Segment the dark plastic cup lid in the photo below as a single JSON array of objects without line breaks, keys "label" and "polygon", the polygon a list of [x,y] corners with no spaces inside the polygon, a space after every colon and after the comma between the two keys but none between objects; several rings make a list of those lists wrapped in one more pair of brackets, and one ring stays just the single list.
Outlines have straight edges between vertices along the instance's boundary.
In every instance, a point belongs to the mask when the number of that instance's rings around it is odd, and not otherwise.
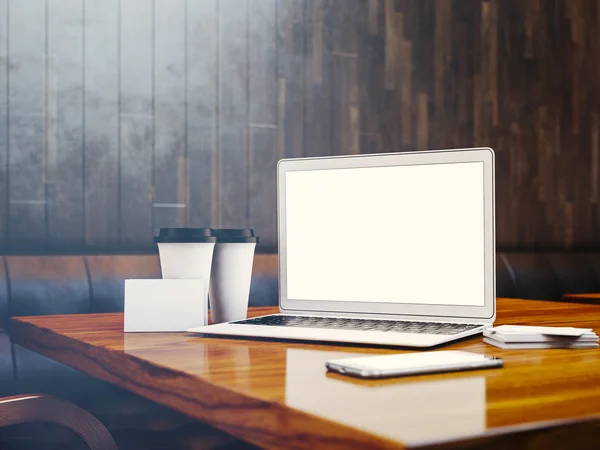
[{"label": "dark plastic cup lid", "polygon": [[154,238],[155,243],[213,243],[217,241],[217,237],[213,236],[210,228],[160,228],[159,235]]},{"label": "dark plastic cup lid", "polygon": [[254,235],[254,231],[251,229],[212,229],[212,235],[217,238],[217,243],[256,243],[260,240]]}]

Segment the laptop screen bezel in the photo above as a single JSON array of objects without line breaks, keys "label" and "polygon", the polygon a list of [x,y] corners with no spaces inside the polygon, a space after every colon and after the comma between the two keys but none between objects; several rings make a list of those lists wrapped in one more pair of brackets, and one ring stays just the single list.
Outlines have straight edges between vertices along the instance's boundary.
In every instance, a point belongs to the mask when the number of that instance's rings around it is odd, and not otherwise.
[{"label": "laptop screen bezel", "polygon": [[[368,154],[344,156],[286,159],[280,160],[277,167],[278,244],[279,284],[279,306],[281,311],[285,313],[338,314],[363,316],[368,315],[390,317],[407,317],[429,319],[467,320],[486,323],[495,321],[496,302],[495,263],[495,157],[492,148],[476,148],[378,154]],[[445,305],[398,303],[384,303],[345,301],[331,301],[287,298],[286,199],[286,173],[296,171],[373,167],[459,163],[463,162],[483,162],[484,213],[484,306]]]}]

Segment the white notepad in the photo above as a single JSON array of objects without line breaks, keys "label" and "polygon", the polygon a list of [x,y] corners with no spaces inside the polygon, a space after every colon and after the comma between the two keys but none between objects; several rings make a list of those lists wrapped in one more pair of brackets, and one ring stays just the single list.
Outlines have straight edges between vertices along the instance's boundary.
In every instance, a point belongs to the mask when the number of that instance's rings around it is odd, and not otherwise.
[{"label": "white notepad", "polygon": [[489,330],[484,330],[483,335],[486,337],[508,343],[521,342],[546,342],[550,343],[555,342],[570,342],[574,341],[581,342],[594,342],[598,341],[598,337],[594,332],[585,333],[577,337],[558,335],[536,334],[502,334],[490,332]]},{"label": "white notepad", "polygon": [[509,336],[518,335],[522,336],[539,335],[562,336],[578,337],[593,330],[590,328],[558,327],[531,326],[509,325],[502,325],[500,326],[487,329],[487,331],[490,331],[494,334],[500,334]]}]

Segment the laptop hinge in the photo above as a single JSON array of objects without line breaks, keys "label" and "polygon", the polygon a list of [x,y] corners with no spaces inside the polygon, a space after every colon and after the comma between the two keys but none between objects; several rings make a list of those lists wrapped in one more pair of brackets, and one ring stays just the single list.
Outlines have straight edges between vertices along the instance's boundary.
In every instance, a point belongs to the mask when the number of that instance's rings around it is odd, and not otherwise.
[{"label": "laptop hinge", "polygon": [[490,319],[458,317],[438,316],[419,316],[405,315],[383,314],[353,313],[342,312],[320,311],[294,310],[285,310],[281,309],[279,314],[290,315],[311,316],[330,317],[353,318],[391,320],[398,320],[424,322],[435,322],[454,323],[471,324],[492,325],[494,321]]}]

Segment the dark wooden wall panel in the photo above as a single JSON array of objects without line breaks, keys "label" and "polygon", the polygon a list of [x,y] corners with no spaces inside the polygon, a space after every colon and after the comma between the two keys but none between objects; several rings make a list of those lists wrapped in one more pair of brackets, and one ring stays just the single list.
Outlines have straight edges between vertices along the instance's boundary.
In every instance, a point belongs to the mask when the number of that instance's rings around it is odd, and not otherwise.
[{"label": "dark wooden wall panel", "polygon": [[187,145],[189,170],[189,225],[196,227],[208,227],[217,225],[217,127],[218,61],[217,57],[218,43],[217,37],[218,33],[217,6],[218,0],[209,0],[201,2],[188,1],[186,18],[187,42]]},{"label": "dark wooden wall panel", "polygon": [[600,108],[600,5],[588,0],[185,0],[148,2],[140,0],[0,0],[0,242],[13,251],[29,248],[152,248],[152,234],[158,226],[254,226],[265,250],[276,245],[275,164],[281,158],[489,145],[497,151],[497,242],[501,248],[566,248],[600,246],[599,224]]},{"label": "dark wooden wall panel", "polygon": [[185,0],[158,0],[154,2],[155,11],[154,18],[154,127],[155,134],[154,143],[154,230],[163,227],[186,227],[188,177],[186,165],[185,114],[185,105],[186,61],[185,48],[186,37],[185,30]]},{"label": "dark wooden wall panel", "polygon": [[[378,1],[378,8],[383,10],[383,23],[378,26],[378,35],[383,37],[379,46],[383,53],[383,57],[380,61],[381,74],[371,74],[375,77],[369,81],[376,86],[383,86],[384,90],[380,115],[375,115],[378,119],[381,132],[382,151],[388,151],[392,149],[401,149],[404,144],[411,144],[411,97],[412,60],[409,44],[404,39],[404,19],[402,14],[396,12],[395,5],[392,0]],[[374,104],[371,108],[378,108]]]},{"label": "dark wooden wall panel", "polygon": [[257,2],[250,0],[248,4],[248,94],[249,103],[248,108],[248,127],[266,128],[265,127],[275,128],[277,117],[277,60],[276,35],[277,31],[276,0],[262,0]]},{"label": "dark wooden wall panel", "polygon": [[276,165],[278,160],[276,143],[277,139],[277,130],[269,127],[262,128],[254,127],[248,129],[248,143],[249,153],[248,170],[250,174],[248,182],[249,201],[248,208],[249,226],[253,228],[263,243],[273,245],[276,241]]},{"label": "dark wooden wall panel", "polygon": [[305,156],[311,156],[332,155],[332,95],[331,72],[331,31],[328,23],[334,11],[331,0],[313,0],[307,2],[306,25],[307,40],[306,69],[306,100],[305,139]]},{"label": "dark wooden wall panel", "polygon": [[44,245],[46,241],[46,141],[45,137],[46,121],[46,2],[42,0],[24,0],[16,2],[11,1],[9,11],[9,52],[10,56],[9,85],[9,148],[13,149],[9,156],[9,240],[17,245]]},{"label": "dark wooden wall panel", "polygon": [[339,4],[337,9],[331,13],[330,33],[331,39],[332,71],[331,75],[332,91],[332,153],[339,155],[360,153],[359,141],[360,127],[360,116],[358,92],[358,67],[361,63],[358,52],[359,16],[360,2],[345,2]]},{"label": "dark wooden wall panel", "polygon": [[278,74],[277,86],[278,96],[278,152],[280,157],[303,157],[305,153],[305,77],[306,73],[305,62],[307,43],[306,36],[306,20],[307,0],[280,0],[276,3],[277,11],[277,52]]},{"label": "dark wooden wall panel", "polygon": [[382,142],[383,118],[385,113],[383,109],[385,94],[385,86],[382,82],[384,74],[384,39],[381,33],[385,28],[384,0],[371,0],[359,4],[357,23],[358,41],[357,47],[358,59],[358,80],[357,84],[359,99],[360,126],[359,143],[360,151],[364,153],[377,153],[382,151],[383,147]]},{"label": "dark wooden wall panel", "polygon": [[120,57],[119,61],[120,129],[119,141],[120,149],[119,173],[120,193],[119,215],[120,219],[120,244],[129,247],[143,247],[152,244],[153,227],[152,204],[153,192],[152,188],[154,128],[153,123],[153,82],[154,78],[153,65],[153,11],[147,0],[128,0],[120,2]]},{"label": "dark wooden wall panel", "polygon": [[80,247],[83,243],[83,105],[83,2],[79,0],[49,0],[47,4],[47,32],[46,129],[47,215],[47,227],[48,241],[54,245]]},{"label": "dark wooden wall panel", "polygon": [[276,238],[276,164],[278,160],[277,147],[277,117],[278,97],[277,64],[277,13],[275,0],[265,0],[258,2],[249,0],[248,7],[248,120],[247,128],[248,169],[248,224],[265,242],[274,242]]},{"label": "dark wooden wall panel", "polygon": [[6,240],[8,221],[8,133],[8,28],[8,0],[0,0],[0,249],[6,245]]},{"label": "dark wooden wall panel", "polygon": [[353,154],[360,153],[359,143],[360,125],[360,115],[358,101],[357,74],[359,61],[356,53],[340,53],[333,53],[332,70],[332,93],[333,97],[332,106],[332,153],[336,155]]},{"label": "dark wooden wall panel", "polygon": [[218,225],[225,228],[235,228],[244,227],[248,220],[248,156],[247,144],[248,104],[248,0],[218,0],[219,53],[218,57],[219,101],[219,112],[218,183]]},{"label": "dark wooden wall panel", "polygon": [[92,0],[85,0],[84,5],[85,28],[84,33],[85,46],[84,79],[85,95],[84,115],[85,207],[85,244],[93,247],[119,246],[119,128],[120,124],[119,115],[119,0],[107,0],[100,2]]}]

